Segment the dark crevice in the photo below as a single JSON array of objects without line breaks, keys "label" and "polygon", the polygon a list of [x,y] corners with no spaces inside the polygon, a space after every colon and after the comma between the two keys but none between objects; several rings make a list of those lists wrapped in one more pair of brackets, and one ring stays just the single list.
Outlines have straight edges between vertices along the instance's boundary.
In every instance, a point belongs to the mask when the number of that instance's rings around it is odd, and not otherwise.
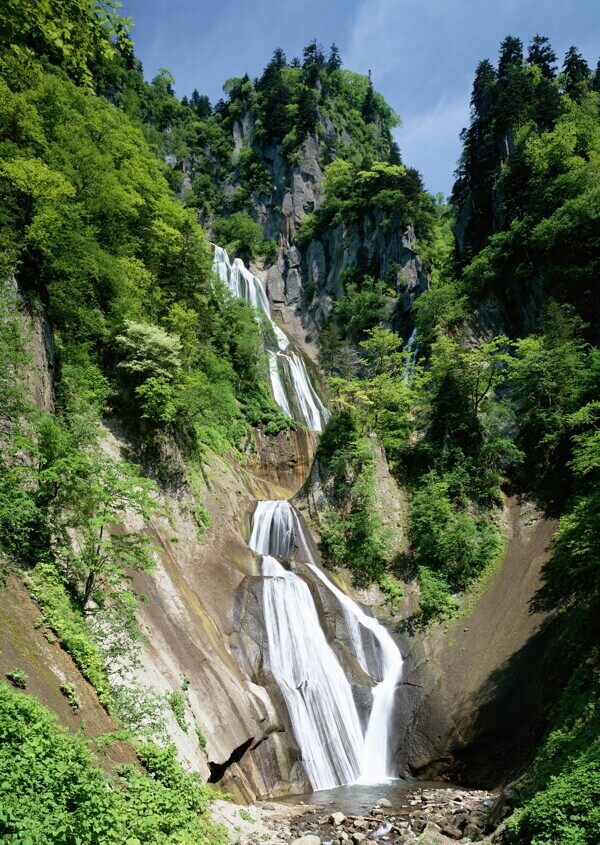
[{"label": "dark crevice", "polygon": [[232,765],[240,761],[245,753],[252,745],[255,737],[251,737],[235,749],[227,760],[221,763],[216,763],[209,761],[210,775],[208,783],[216,783],[221,780],[227,769]]}]

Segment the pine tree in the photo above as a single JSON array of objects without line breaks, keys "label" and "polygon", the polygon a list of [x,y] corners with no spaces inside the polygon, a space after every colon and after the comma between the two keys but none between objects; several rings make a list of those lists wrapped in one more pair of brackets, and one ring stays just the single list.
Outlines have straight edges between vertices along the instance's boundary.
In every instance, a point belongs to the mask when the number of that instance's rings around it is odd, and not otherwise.
[{"label": "pine tree", "polygon": [[200,95],[197,89],[194,89],[191,96],[190,105],[200,119],[208,118],[212,113],[212,109],[209,98],[205,95]]},{"label": "pine tree", "polygon": [[318,118],[318,102],[316,90],[303,85],[301,88],[298,103],[298,119],[297,123],[298,129],[302,137],[308,133],[314,132]]},{"label": "pine tree", "polygon": [[527,60],[529,64],[534,64],[538,66],[546,78],[553,79],[556,73],[556,65],[557,57],[551,46],[548,38],[537,34],[533,38],[530,44]]},{"label": "pine tree", "polygon": [[594,91],[600,92],[600,58],[597,63],[596,69],[592,81],[592,87]]},{"label": "pine tree", "polygon": [[486,59],[477,64],[470,103],[473,117],[480,120],[486,118],[493,104],[496,91],[497,76],[496,71],[490,61]]},{"label": "pine tree", "polygon": [[507,80],[509,71],[512,67],[520,67],[523,63],[523,44],[520,38],[512,36],[507,36],[501,44],[499,61],[498,66],[498,76],[501,82],[505,84]]},{"label": "pine tree", "polygon": [[327,70],[330,72],[337,70],[341,67],[342,63],[339,51],[335,43],[332,43],[327,63]]},{"label": "pine tree", "polygon": [[579,99],[581,94],[589,82],[590,78],[590,69],[587,63],[575,46],[571,46],[567,52],[563,63],[564,85],[564,91],[574,99]]},{"label": "pine tree", "polygon": [[366,123],[374,123],[378,117],[378,113],[376,104],[371,76],[371,72],[369,71],[368,85],[362,109],[362,116]]},{"label": "pine tree", "polygon": [[316,84],[320,70],[326,66],[326,61],[322,46],[314,39],[303,49],[303,62],[302,66],[304,71],[304,80],[306,84],[312,87]]},{"label": "pine tree", "polygon": [[264,96],[264,104],[265,124],[273,135],[281,137],[287,133],[287,124],[286,105],[288,101],[288,93],[282,73],[283,69],[287,67],[287,62],[285,54],[281,48],[277,48],[274,52],[272,58],[265,68],[261,77],[257,82],[256,88]]}]

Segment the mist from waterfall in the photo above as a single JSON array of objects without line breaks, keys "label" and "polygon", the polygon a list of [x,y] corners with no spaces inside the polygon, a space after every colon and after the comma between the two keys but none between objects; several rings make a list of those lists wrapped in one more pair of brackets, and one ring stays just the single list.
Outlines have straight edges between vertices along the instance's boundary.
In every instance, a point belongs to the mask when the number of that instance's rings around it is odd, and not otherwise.
[{"label": "mist from waterfall", "polygon": [[[294,732],[312,787],[319,789],[355,782],[372,783],[382,782],[394,775],[390,758],[390,734],[395,691],[402,669],[402,657],[390,634],[374,617],[369,616],[329,580],[316,564],[299,518],[288,501],[259,501],[253,519],[250,547],[262,555],[262,574],[265,578],[263,606],[271,669],[285,700]],[[296,574],[284,568],[276,558],[289,559],[296,547],[301,559],[338,600],[356,658],[365,672],[375,675],[370,716],[363,736],[350,684],[333,650],[325,638],[308,585]],[[375,667],[370,669],[365,655],[363,636],[368,631],[375,642]]]},{"label": "mist from waterfall", "polygon": [[287,336],[272,318],[268,298],[262,281],[248,270],[241,259],[237,258],[231,263],[228,254],[222,247],[214,245],[213,269],[228,288],[233,295],[244,300],[264,318],[273,334],[276,348],[267,348],[270,381],[275,402],[285,415],[293,419],[298,415],[298,420],[314,431],[320,432],[329,415],[328,411],[320,399],[312,383],[303,358],[295,349]]}]

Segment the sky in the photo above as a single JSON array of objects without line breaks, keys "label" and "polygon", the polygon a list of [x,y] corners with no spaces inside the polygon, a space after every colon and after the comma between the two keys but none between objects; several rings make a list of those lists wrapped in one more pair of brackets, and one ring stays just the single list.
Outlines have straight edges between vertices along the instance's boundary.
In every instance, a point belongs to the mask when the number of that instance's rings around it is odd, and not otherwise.
[{"label": "sky", "polygon": [[224,80],[247,73],[252,77],[259,75],[276,47],[283,48],[288,58],[302,54],[302,48],[314,37],[326,47],[336,42],[345,67],[364,73],[371,69],[374,86],[401,117],[402,123],[395,133],[405,164],[421,170],[428,190],[449,194],[460,149],[459,132],[468,122],[470,92],[475,65],[483,58],[496,59],[500,42],[508,34],[520,36],[527,45],[536,32],[548,36],[561,62],[570,45],[575,44],[594,68],[600,54],[600,0],[245,0],[123,0],[122,12],[134,18],[133,38],[137,55],[142,61],[146,78],[151,79],[160,67],[166,67],[175,75],[177,95],[190,94],[195,87],[214,102],[221,97]]}]

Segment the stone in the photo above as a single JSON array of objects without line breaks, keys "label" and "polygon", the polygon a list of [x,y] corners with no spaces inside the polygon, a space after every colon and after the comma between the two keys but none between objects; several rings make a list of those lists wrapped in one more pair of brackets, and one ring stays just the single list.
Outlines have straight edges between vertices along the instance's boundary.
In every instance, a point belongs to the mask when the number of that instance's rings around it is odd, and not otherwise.
[{"label": "stone", "polygon": [[464,834],[469,837],[479,836],[482,832],[481,828],[476,825],[472,823],[468,823],[464,829]]},{"label": "stone", "polygon": [[454,839],[459,840],[461,839],[463,835],[460,829],[452,825],[448,824],[442,828],[442,833],[447,836]]},{"label": "stone", "polygon": [[359,845],[365,841],[367,837],[365,833],[357,832],[351,833],[351,840],[355,845]]},{"label": "stone", "polygon": [[339,812],[333,812],[330,817],[331,822],[336,826],[342,825],[346,818],[343,813]]},{"label": "stone", "polygon": [[294,840],[293,839],[292,845],[321,845],[321,838],[312,834],[308,834]]},{"label": "stone", "polygon": [[392,805],[390,800],[386,798],[381,798],[377,803],[379,807],[387,808],[391,808]]},{"label": "stone", "polygon": [[363,818],[358,818],[354,821],[353,826],[356,830],[365,831],[369,829],[369,824],[367,820]]}]

